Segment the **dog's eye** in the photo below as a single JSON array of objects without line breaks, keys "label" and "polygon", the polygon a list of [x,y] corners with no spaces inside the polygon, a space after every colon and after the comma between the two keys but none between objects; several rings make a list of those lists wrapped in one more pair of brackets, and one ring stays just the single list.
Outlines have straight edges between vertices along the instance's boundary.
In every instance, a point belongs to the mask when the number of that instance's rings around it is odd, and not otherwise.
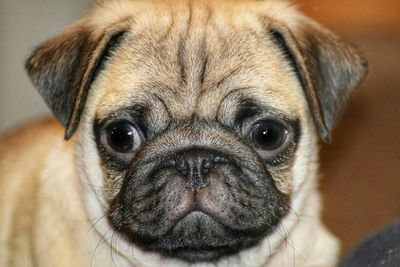
[{"label": "dog's eye", "polygon": [[134,150],[139,146],[141,141],[140,136],[137,131],[133,124],[128,121],[119,121],[111,124],[106,127],[107,142],[111,148],[117,152],[121,153],[125,153],[130,152]]},{"label": "dog's eye", "polygon": [[253,144],[257,147],[261,149],[270,151],[275,150],[280,147],[284,144],[286,140],[288,135],[288,131],[285,126],[281,123],[277,121],[269,120],[265,120],[256,123],[253,127],[252,131],[250,133],[250,139]]}]

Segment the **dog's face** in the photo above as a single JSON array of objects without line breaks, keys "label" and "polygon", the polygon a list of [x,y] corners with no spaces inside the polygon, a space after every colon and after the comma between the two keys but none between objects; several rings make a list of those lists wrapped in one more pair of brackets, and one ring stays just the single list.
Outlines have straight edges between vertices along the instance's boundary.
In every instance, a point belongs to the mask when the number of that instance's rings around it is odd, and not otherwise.
[{"label": "dog's face", "polygon": [[[301,125],[310,129],[307,105],[297,78],[273,37],[262,31],[254,33],[250,30],[225,32],[229,24],[216,25],[211,21],[207,23],[206,18],[193,18],[193,24],[198,23],[198,27],[190,27],[184,17],[175,27],[169,28],[171,21],[161,21],[156,18],[146,18],[147,26],[137,27],[134,34],[127,34],[121,41],[95,84],[104,93],[96,94],[95,114],[91,117],[104,175],[104,192],[109,205],[108,216],[111,224],[130,241],[148,249],[191,260],[210,260],[227,253],[232,253],[256,243],[272,231],[289,209],[293,180],[293,162],[302,130]],[[137,35],[143,36],[139,42],[135,42]],[[200,12],[192,16],[203,16]],[[245,23],[236,26],[244,28]]]},{"label": "dog's face", "polygon": [[99,186],[94,189],[97,201],[107,216],[110,227],[130,243],[145,249],[191,261],[208,261],[254,246],[267,236],[272,236],[283,219],[301,207],[305,193],[315,181],[316,142],[318,133],[326,139],[351,89],[357,85],[364,73],[364,62],[354,50],[297,13],[285,3],[273,1],[258,2],[252,1],[207,3],[203,1],[171,4],[155,2],[137,3],[130,1],[101,8],[84,21],[37,49],[28,62],[27,67],[34,81],[55,114],[67,127],[66,137],[70,138],[80,122],[79,144],[81,153],[78,160],[85,182]]}]

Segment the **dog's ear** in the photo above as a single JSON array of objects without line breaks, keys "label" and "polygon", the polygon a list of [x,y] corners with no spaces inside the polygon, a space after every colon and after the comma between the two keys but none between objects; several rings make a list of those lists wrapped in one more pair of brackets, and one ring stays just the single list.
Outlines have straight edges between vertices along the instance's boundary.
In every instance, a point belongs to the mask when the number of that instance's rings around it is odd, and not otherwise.
[{"label": "dog's ear", "polygon": [[341,113],[350,94],[361,82],[367,71],[367,62],[356,49],[314,22],[304,19],[293,29],[279,23],[271,23],[269,29],[274,39],[282,48],[286,56],[292,63],[303,87],[304,91],[316,125],[321,137],[326,141],[330,140],[331,131],[336,121]]},{"label": "dog's ear", "polygon": [[65,135],[65,139],[71,138],[78,126],[80,117],[87,97],[89,88],[96,75],[113,48],[123,35],[126,29],[126,23],[120,22],[110,26],[102,28],[84,21],[81,21],[66,30],[58,36],[49,40],[37,48],[26,62],[26,68],[35,86],[55,116],[66,128]]}]

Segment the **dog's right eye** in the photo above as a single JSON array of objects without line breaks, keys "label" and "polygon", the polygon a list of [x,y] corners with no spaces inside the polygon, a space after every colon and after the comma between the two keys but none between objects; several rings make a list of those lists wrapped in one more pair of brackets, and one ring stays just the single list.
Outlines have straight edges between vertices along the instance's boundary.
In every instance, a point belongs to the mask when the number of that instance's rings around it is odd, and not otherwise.
[{"label": "dog's right eye", "polygon": [[112,123],[106,127],[107,142],[110,147],[115,151],[119,153],[125,153],[132,152],[140,146],[141,140],[140,136],[138,132],[132,123],[124,120],[125,121],[120,121]]}]

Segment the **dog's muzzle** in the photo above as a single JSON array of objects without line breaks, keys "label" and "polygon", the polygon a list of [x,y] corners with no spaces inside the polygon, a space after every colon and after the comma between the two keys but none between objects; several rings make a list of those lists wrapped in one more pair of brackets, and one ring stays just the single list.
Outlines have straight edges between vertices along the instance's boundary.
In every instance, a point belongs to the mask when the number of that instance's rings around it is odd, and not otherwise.
[{"label": "dog's muzzle", "polygon": [[171,257],[178,257],[188,261],[210,261],[254,245],[274,229],[287,210],[286,200],[283,194],[278,191],[270,174],[258,154],[245,144],[230,144],[226,142],[216,142],[214,146],[180,146],[176,149],[164,150],[148,149],[134,159],[120,191],[111,204],[109,218],[111,225],[128,240],[146,250],[155,251]]}]

